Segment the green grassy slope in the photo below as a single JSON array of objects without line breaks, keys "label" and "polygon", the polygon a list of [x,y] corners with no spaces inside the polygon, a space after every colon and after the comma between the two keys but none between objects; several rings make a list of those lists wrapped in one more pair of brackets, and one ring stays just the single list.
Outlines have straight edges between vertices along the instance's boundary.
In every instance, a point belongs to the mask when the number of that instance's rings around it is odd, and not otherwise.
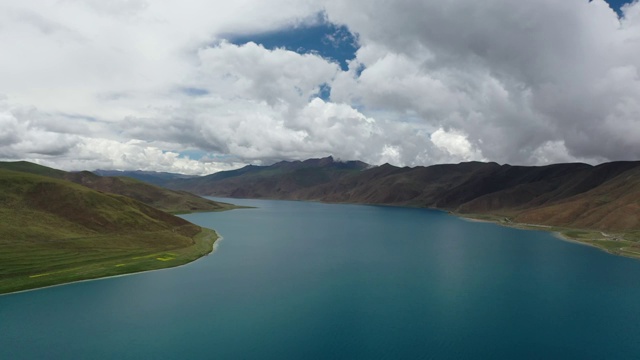
[{"label": "green grassy slope", "polygon": [[213,201],[197,196],[185,191],[176,191],[163,188],[134,179],[125,177],[105,177],[96,175],[90,172],[66,173],[65,179],[99,191],[126,196],[134,199],[161,210],[173,213],[181,213],[201,211],[223,211],[232,209],[237,207],[231,204]]},{"label": "green grassy slope", "polygon": [[163,211],[174,213],[182,213],[200,211],[222,211],[237,208],[233,205],[205,199],[184,191],[175,191],[163,188],[134,179],[125,177],[115,177],[99,176],[87,171],[79,172],[67,172],[24,161],[18,162],[0,162],[0,169],[12,170],[27,173],[46,176],[59,179],[65,179],[102,192],[127,196]]},{"label": "green grassy slope", "polygon": [[66,172],[61,170],[51,168],[33,163],[25,161],[19,161],[15,162],[0,162],[0,169],[10,170],[15,171],[28,173],[45,176],[61,179],[65,176]]},{"label": "green grassy slope", "polygon": [[211,251],[216,235],[184,220],[127,197],[102,193],[67,181],[39,175],[0,169],[0,259],[0,293],[20,290],[72,281],[180,265],[199,257]]}]

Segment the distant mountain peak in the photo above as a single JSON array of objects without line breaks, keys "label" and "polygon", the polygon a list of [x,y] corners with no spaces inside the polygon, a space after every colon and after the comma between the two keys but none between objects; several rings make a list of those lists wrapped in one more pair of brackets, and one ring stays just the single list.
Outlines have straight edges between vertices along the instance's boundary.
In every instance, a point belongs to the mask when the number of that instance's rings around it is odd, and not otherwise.
[{"label": "distant mountain peak", "polygon": [[331,156],[327,156],[329,157],[319,158],[309,159],[302,162],[302,163],[306,165],[321,166],[325,166],[330,165],[334,163],[334,158]]}]

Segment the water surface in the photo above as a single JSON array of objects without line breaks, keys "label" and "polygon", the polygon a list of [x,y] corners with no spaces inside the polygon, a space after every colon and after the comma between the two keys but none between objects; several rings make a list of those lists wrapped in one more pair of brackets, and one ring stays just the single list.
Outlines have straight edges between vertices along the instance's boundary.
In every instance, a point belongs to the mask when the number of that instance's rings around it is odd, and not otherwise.
[{"label": "water surface", "polygon": [[580,359],[635,359],[640,358],[640,261],[610,255],[596,249],[558,240],[548,233],[513,229],[485,223],[470,222],[433,210],[278,201],[234,200],[230,202],[260,207],[219,213],[185,214],[187,220],[218,230],[224,237],[214,254],[183,267],[118,278],[72,284],[0,297],[0,359],[360,359],[511,359],[571,358]]}]

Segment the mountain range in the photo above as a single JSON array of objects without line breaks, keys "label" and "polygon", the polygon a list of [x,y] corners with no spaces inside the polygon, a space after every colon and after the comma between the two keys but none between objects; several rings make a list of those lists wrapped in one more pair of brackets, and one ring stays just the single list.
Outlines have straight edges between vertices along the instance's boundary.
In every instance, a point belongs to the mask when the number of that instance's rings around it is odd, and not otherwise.
[{"label": "mountain range", "polygon": [[517,166],[478,162],[411,167],[398,167],[388,164],[374,166],[358,161],[340,161],[328,157],[301,161],[284,161],[268,166],[251,165],[238,169],[197,177],[169,173],[101,171],[114,176],[101,176],[91,172],[67,172],[26,162],[0,162],[0,293],[79,280],[179,265],[193,260],[211,251],[216,234],[170,214],[195,211],[217,211],[233,209],[233,205],[202,198],[193,194],[235,198],[256,198],[421,207],[439,209],[467,217],[493,221],[508,225],[561,232],[565,236],[617,254],[640,257],[640,162],[611,162],[594,166],[581,163],[556,164],[544,166]]},{"label": "mountain range", "polygon": [[[280,162],[270,166],[250,166],[196,178],[172,179],[161,183],[168,188],[221,197],[279,199],[421,207],[440,209],[470,217],[499,221],[504,223],[561,228],[570,234],[596,235],[612,241],[616,236],[609,236],[608,232],[623,233],[626,240],[637,241],[640,237],[640,162],[611,162],[594,166],[582,163],[568,163],[543,166],[515,166],[490,162],[468,162],[419,167],[398,167],[388,164],[373,166],[357,161],[341,162],[329,157],[304,161]],[[581,233],[567,229],[588,230]]]},{"label": "mountain range", "polygon": [[122,179],[129,176],[181,192],[186,191],[201,195],[234,198],[255,198],[420,207],[439,209],[470,218],[493,221],[506,225],[556,231],[569,238],[600,247],[608,251],[636,257],[640,256],[640,161],[609,162],[594,166],[582,163],[566,163],[541,166],[516,166],[491,162],[469,162],[411,167],[398,167],[388,164],[373,166],[360,161],[341,161],[327,157],[302,161],[283,161],[267,166],[249,165],[239,169],[197,177],[166,173],[115,171],[108,172]]}]

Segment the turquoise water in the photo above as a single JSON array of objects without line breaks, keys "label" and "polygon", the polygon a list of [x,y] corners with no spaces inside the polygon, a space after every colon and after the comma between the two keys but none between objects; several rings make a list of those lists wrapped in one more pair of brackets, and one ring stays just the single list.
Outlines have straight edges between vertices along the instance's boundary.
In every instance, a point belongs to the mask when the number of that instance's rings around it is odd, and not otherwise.
[{"label": "turquoise water", "polygon": [[217,229],[224,237],[215,253],[187,266],[130,276],[73,284],[0,297],[0,359],[447,359],[640,359],[640,261],[609,255],[594,248],[563,242],[544,232],[522,231],[484,223],[472,223],[434,210],[276,201],[232,200],[236,203],[260,207],[220,213],[204,213],[185,215],[188,220]]}]

